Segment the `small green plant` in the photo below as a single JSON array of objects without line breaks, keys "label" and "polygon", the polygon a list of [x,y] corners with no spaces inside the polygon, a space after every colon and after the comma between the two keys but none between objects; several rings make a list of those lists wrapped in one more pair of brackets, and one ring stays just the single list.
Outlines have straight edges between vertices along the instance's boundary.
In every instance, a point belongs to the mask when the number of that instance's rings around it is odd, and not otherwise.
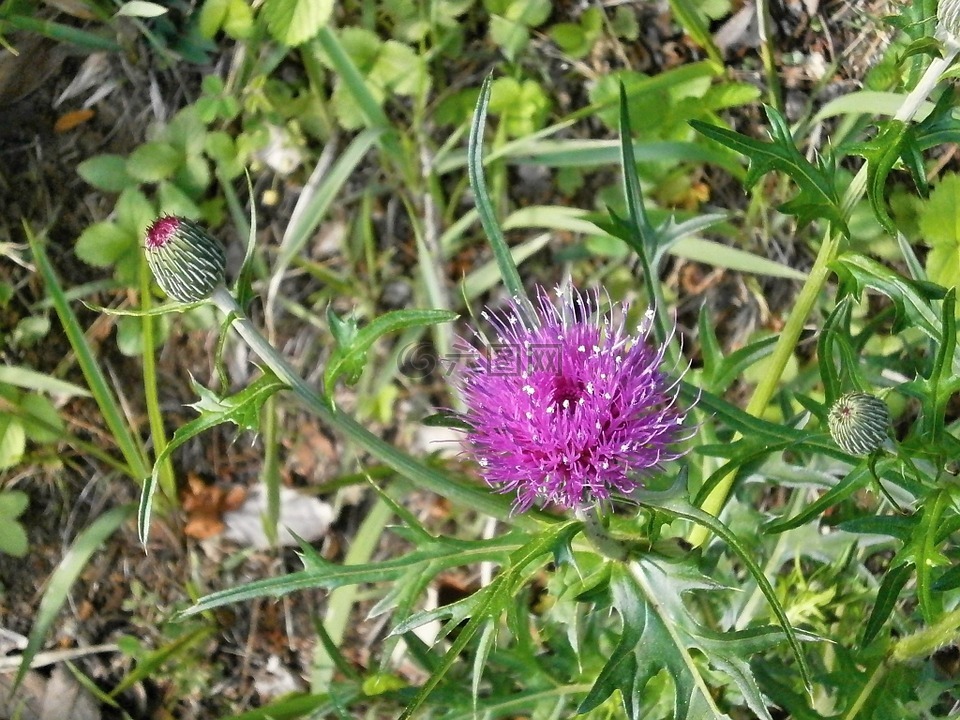
[{"label": "small green plant", "polygon": [[27,508],[29,500],[27,494],[20,491],[0,491],[0,553],[24,558],[29,549],[27,533],[24,527],[17,519]]}]

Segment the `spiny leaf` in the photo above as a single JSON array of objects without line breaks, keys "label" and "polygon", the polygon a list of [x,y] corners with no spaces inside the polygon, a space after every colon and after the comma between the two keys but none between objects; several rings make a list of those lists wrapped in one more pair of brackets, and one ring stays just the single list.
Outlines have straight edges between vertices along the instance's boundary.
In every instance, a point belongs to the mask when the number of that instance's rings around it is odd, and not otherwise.
[{"label": "spiny leaf", "polygon": [[795,145],[785,118],[775,108],[764,106],[770,125],[770,141],[760,141],[728,129],[698,121],[691,121],[691,125],[700,133],[746,156],[750,164],[744,184],[748,190],[764,175],[777,169],[792,178],[799,188],[798,195],[781,206],[779,210],[796,216],[801,225],[819,217],[828,220],[849,238],[849,230],[845,221],[835,184],[832,163],[822,158],[815,164],[808,161]]},{"label": "spiny leaf", "polygon": [[596,708],[618,689],[621,693],[626,714],[631,720],[645,716],[641,703],[643,691],[648,682],[663,669],[667,670],[674,684],[674,717],[680,720],[687,718],[728,718],[716,705],[701,664],[695,660],[691,650],[698,650],[710,665],[730,677],[757,718],[771,718],[748,663],[750,655],[770,647],[783,639],[783,633],[777,628],[765,627],[739,632],[716,633],[704,628],[693,619],[681,600],[683,592],[713,589],[720,587],[686,563],[672,563],[650,554],[628,565],[612,565],[610,583],[614,606],[624,622],[620,641],[578,710],[583,713]]},{"label": "spiny leaf", "polygon": [[914,128],[900,120],[890,120],[881,124],[878,133],[871,141],[854,146],[849,151],[865,158],[867,162],[867,194],[872,208],[877,219],[887,232],[895,235],[896,229],[885,204],[885,188],[888,175],[900,160],[909,171],[918,190],[922,195],[926,195],[926,182],[923,165],[923,159],[916,141]]}]

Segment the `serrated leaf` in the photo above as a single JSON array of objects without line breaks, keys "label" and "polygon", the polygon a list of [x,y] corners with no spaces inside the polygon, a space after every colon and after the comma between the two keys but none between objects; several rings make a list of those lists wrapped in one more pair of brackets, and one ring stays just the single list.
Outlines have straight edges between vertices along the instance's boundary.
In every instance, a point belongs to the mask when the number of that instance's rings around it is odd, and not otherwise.
[{"label": "serrated leaf", "polygon": [[833,167],[821,158],[816,165],[807,160],[795,145],[785,118],[775,108],[764,106],[770,125],[770,141],[760,141],[728,129],[694,120],[690,123],[698,132],[746,156],[749,161],[748,173],[744,181],[745,188],[749,189],[765,174],[778,170],[788,175],[798,185],[799,195],[780,206],[780,211],[797,216],[799,224],[805,224],[818,217],[828,220],[849,238],[849,232],[835,185]]},{"label": "serrated leaf", "polygon": [[[355,322],[349,329],[344,321],[331,322],[331,328],[339,344],[327,364],[324,374],[324,389],[330,395],[335,380],[342,375],[346,376],[348,384],[353,384],[358,380],[364,365],[367,352],[377,340],[385,335],[416,327],[423,327],[455,320],[458,316],[455,312],[443,310],[398,310],[381,315],[361,330],[357,330]],[[333,314],[328,311],[328,319]]]},{"label": "serrated leaf", "polygon": [[299,45],[314,37],[329,22],[334,6],[333,0],[265,0],[261,13],[273,38],[279,42],[291,47]]},{"label": "serrated leaf", "polygon": [[750,655],[782,641],[783,635],[778,628],[760,628],[735,633],[716,633],[705,629],[692,618],[681,600],[683,592],[713,588],[717,585],[685,563],[671,563],[649,554],[627,566],[612,566],[610,581],[614,607],[621,616],[623,627],[620,642],[605,665],[593,687],[579,707],[581,713],[593,710],[617,690],[621,692],[626,716],[631,719],[645,717],[641,702],[643,689],[662,669],[666,669],[674,684],[674,717],[680,720],[687,718],[727,718],[716,705],[702,665],[696,661],[691,651],[699,651],[710,665],[731,679],[756,717],[771,718],[748,663]]},{"label": "serrated leaf", "polygon": [[[896,229],[885,202],[885,190],[887,177],[899,160],[903,159],[905,164],[911,169],[917,188],[925,187],[925,177],[923,177],[922,158],[914,141],[912,127],[900,120],[891,120],[882,124],[875,138],[868,142],[852,147],[849,152],[863,156],[867,162],[867,195],[875,216],[885,230],[891,234],[895,234]],[[920,178],[915,171],[918,158],[920,163]]]},{"label": "serrated leaf", "polygon": [[233,396],[221,398],[194,382],[194,387],[201,396],[199,401],[192,406],[201,413],[199,417],[178,428],[165,448],[157,457],[150,477],[143,485],[138,512],[138,532],[142,543],[147,538],[153,503],[153,498],[159,478],[159,471],[164,461],[182,444],[204,431],[224,422],[232,422],[241,428],[257,429],[260,409],[265,401],[277,391],[286,388],[287,384],[268,372]]},{"label": "serrated leaf", "polygon": [[885,295],[894,303],[896,315],[893,330],[897,332],[908,327],[920,328],[930,339],[939,340],[941,335],[940,320],[931,307],[930,301],[944,298],[945,289],[931,282],[919,281],[906,278],[878,262],[859,253],[843,253],[830,265],[842,282],[838,299],[849,294],[859,301],[864,290],[869,288]]}]

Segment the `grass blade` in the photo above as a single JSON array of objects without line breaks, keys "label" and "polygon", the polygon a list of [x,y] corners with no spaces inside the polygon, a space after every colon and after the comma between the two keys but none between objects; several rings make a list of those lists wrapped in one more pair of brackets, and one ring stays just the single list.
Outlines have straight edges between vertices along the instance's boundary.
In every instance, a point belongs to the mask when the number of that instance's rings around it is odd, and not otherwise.
[{"label": "grass blade", "polygon": [[93,396],[105,421],[136,481],[141,484],[151,474],[143,449],[131,433],[116,400],[90,347],[75,315],[70,307],[54,270],[48,259],[41,239],[35,235],[29,227],[24,225],[26,236],[37,268],[51,297],[58,316]]},{"label": "grass blade", "polygon": [[124,521],[133,516],[136,505],[129,504],[108,511],[99,517],[78,535],[67,553],[52,574],[38,608],[35,622],[30,634],[15,681],[14,686],[18,686],[23,679],[40,647],[66,599],[71,586],[82,571],[91,557]]}]

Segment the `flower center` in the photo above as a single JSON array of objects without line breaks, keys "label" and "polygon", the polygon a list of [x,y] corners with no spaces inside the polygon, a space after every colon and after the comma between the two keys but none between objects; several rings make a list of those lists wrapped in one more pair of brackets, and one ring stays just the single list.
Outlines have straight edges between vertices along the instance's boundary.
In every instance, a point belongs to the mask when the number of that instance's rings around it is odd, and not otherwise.
[{"label": "flower center", "polygon": [[552,394],[552,399],[555,404],[561,408],[568,409],[573,408],[583,396],[585,387],[583,383],[577,380],[561,375],[554,376],[554,386]]}]

